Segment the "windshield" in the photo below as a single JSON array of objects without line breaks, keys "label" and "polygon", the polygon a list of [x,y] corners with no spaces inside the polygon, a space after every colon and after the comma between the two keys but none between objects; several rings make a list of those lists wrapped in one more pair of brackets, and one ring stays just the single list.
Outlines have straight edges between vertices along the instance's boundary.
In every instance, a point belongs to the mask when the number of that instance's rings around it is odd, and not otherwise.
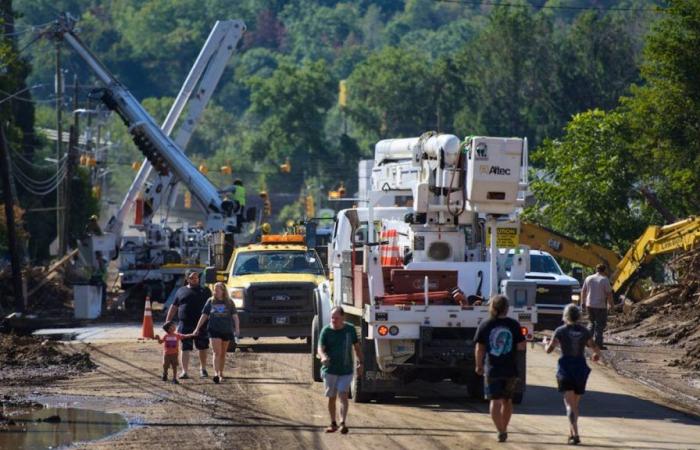
[{"label": "windshield", "polygon": [[[530,254],[530,272],[534,272],[549,273],[561,275],[562,273],[553,257],[549,255],[540,255]],[[512,266],[513,254],[509,254],[506,259],[505,266],[506,271],[510,271]]]},{"label": "windshield", "polygon": [[324,275],[323,268],[315,251],[269,251],[247,252],[239,253],[236,258],[232,272],[233,276],[252,274],[273,273],[299,273],[319,275]]}]

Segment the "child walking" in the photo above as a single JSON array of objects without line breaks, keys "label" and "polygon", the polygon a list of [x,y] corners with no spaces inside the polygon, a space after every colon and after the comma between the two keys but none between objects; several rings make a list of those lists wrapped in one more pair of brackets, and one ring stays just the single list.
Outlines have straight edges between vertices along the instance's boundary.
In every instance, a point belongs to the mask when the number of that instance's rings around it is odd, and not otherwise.
[{"label": "child walking", "polygon": [[194,335],[190,334],[186,335],[176,332],[176,325],[173,321],[169,321],[164,324],[163,328],[166,333],[162,338],[156,334],[156,338],[160,344],[164,344],[163,349],[163,371],[162,380],[167,381],[168,368],[172,367],[172,382],[175,384],[179,384],[177,377],[179,349],[178,342],[184,339],[188,339]]}]

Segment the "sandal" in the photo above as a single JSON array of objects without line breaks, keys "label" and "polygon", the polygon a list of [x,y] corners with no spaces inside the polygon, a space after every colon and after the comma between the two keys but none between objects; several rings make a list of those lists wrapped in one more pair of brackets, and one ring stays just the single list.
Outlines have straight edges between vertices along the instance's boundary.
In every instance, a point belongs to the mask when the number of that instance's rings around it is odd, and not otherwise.
[{"label": "sandal", "polygon": [[341,422],[340,425],[340,433],[343,434],[347,434],[349,431],[348,427],[346,426],[344,422]]},{"label": "sandal", "polygon": [[568,445],[577,445],[580,443],[580,439],[579,436],[569,436],[568,441],[567,440]]},{"label": "sandal", "polygon": [[332,433],[338,430],[338,426],[336,422],[332,422],[330,426],[325,429],[325,432],[328,433]]}]

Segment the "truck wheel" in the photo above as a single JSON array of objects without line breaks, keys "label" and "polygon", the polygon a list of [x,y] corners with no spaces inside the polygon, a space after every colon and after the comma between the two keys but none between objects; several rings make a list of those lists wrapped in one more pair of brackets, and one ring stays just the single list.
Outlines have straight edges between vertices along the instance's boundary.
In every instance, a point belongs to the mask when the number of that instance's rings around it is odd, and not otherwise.
[{"label": "truck wheel", "polygon": [[524,393],[522,392],[516,392],[515,394],[514,392],[513,398],[512,400],[513,404],[521,404],[523,400]]},{"label": "truck wheel", "polygon": [[351,386],[351,397],[355,403],[368,403],[372,399],[372,395],[364,390],[363,383],[364,379],[364,375],[355,374]]},{"label": "truck wheel", "polygon": [[[367,403],[372,399],[373,394],[367,391],[365,387],[365,371],[363,371],[361,375],[356,373],[351,386],[351,397],[355,403]],[[366,338],[365,337],[367,333],[367,325],[365,321],[361,319],[361,329],[359,338],[361,347],[366,361],[370,359],[374,353],[373,351],[369,351]],[[365,364],[365,370],[367,370],[367,364]]]},{"label": "truck wheel", "polygon": [[320,334],[318,320],[318,316],[314,316],[312,323],[312,333],[310,346],[312,363],[311,365],[312,373],[312,379],[316,382],[322,382],[321,371],[321,363],[317,355],[319,335]]},{"label": "truck wheel", "polygon": [[467,385],[468,393],[470,399],[475,400],[484,400],[484,378],[480,376],[471,377]]}]

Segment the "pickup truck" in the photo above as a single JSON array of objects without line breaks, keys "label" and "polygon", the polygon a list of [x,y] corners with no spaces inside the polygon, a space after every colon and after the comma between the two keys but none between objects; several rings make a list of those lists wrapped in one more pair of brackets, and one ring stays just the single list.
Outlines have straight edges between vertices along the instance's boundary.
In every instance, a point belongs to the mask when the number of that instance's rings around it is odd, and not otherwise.
[{"label": "pickup truck", "polygon": [[305,245],[303,235],[267,235],[262,237],[261,243],[242,246],[235,250],[230,260],[225,278],[229,293],[237,308],[240,321],[240,338],[274,337],[305,338],[310,345],[311,323],[315,314],[314,292],[319,285],[327,281],[321,261],[315,250]]},{"label": "pickup truck", "polygon": [[[574,300],[575,296],[579,295],[581,287],[578,280],[564,273],[554,257],[547,252],[536,250],[530,250],[530,271],[525,274],[525,279],[537,281],[537,287],[535,300],[538,312],[538,322],[536,329],[552,328],[560,325],[562,320],[563,308]],[[513,252],[506,257],[505,270],[509,273],[512,263]]]}]

